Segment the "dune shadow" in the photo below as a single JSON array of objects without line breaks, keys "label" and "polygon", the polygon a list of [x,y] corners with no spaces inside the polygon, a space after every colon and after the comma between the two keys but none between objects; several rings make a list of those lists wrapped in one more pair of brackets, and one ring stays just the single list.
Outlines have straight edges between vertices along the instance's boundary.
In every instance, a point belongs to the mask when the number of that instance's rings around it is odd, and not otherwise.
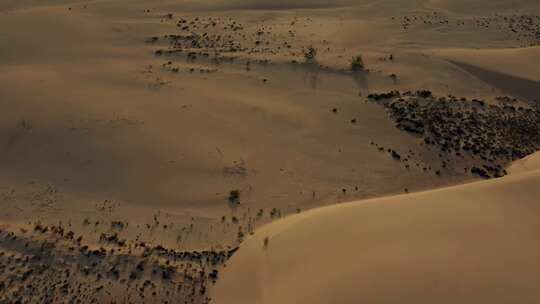
[{"label": "dune shadow", "polygon": [[456,61],[450,60],[450,62],[465,71],[485,82],[513,96],[522,98],[536,105],[537,105],[540,100],[540,82],[489,70],[472,65]]}]

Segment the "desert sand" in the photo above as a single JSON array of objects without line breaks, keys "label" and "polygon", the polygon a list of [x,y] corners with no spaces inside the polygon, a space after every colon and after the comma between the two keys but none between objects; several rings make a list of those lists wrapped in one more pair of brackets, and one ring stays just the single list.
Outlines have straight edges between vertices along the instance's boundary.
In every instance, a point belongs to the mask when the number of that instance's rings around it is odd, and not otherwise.
[{"label": "desert sand", "polygon": [[[540,252],[537,234],[540,227],[537,220],[540,210],[538,203],[540,176],[539,167],[527,169],[499,179],[393,197],[360,201],[323,208],[296,215],[264,227],[243,243],[241,249],[231,260],[215,290],[215,299],[220,303],[455,303],[537,303],[540,299],[537,289],[540,270],[537,263]],[[540,153],[526,163],[538,163]]]},{"label": "desert sand", "polygon": [[539,256],[533,237],[538,230],[534,224],[538,158],[532,154],[540,149],[540,5],[536,1],[362,0],[200,0],[3,0],[0,9],[0,302],[166,303],[319,303],[356,301],[391,302],[509,302],[535,303],[534,277],[539,271],[532,261]]}]

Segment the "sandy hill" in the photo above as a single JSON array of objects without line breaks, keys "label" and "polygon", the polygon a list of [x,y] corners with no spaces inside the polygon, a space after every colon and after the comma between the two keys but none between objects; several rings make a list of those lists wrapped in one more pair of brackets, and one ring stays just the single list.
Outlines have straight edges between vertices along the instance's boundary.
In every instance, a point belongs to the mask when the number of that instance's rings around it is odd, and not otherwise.
[{"label": "sandy hill", "polygon": [[527,172],[532,171],[540,170],[540,157],[538,153],[535,153],[515,162],[507,169],[510,174],[515,174]]},{"label": "sandy hill", "polygon": [[[540,208],[538,204],[540,176],[537,166],[501,179],[412,194],[350,203],[316,210],[288,218],[265,227],[244,243],[237,255],[233,257],[215,291],[216,303],[511,303],[539,303],[540,295],[537,291],[540,269],[537,262],[540,257],[540,245],[538,241]],[[526,162],[537,163],[540,155],[536,154]],[[263,245],[265,237],[269,239],[267,246]]]},{"label": "sandy hill", "polygon": [[[502,175],[509,162],[540,149],[540,112],[534,110],[540,89],[538,50],[540,43],[540,6],[536,0],[291,0],[0,0],[0,303],[78,300],[85,302],[168,302],[208,303],[207,295],[230,253],[255,229],[291,214],[337,203],[429,190]],[[535,205],[528,203],[535,194],[536,172],[460,187],[350,204],[304,213],[264,228],[244,245],[215,294],[220,301],[241,299],[274,303],[347,300],[350,281],[362,296],[375,298],[374,293],[404,298],[431,284],[433,297],[459,289],[480,296],[482,290],[504,284],[502,274],[516,275],[503,290],[525,296],[533,266],[522,271],[536,255],[533,241],[525,251],[511,251],[509,244],[532,239]],[[536,160],[526,159],[508,170],[512,173],[536,166]],[[496,262],[519,258],[514,267],[496,268]],[[235,285],[240,274],[250,281],[240,291]],[[199,250],[215,258],[213,265],[200,258]],[[265,236],[271,237],[266,252],[262,248]],[[487,251],[494,250],[505,259],[499,260]],[[169,293],[171,284],[182,288]],[[458,279],[457,269],[468,275]],[[335,286],[322,289],[328,280]],[[93,260],[104,258],[98,267]]]},{"label": "sandy hill", "polygon": [[437,54],[448,59],[477,66],[497,72],[511,75],[535,81],[540,81],[540,74],[537,72],[540,67],[540,47],[529,47],[527,48],[485,49],[448,49],[435,51]]}]

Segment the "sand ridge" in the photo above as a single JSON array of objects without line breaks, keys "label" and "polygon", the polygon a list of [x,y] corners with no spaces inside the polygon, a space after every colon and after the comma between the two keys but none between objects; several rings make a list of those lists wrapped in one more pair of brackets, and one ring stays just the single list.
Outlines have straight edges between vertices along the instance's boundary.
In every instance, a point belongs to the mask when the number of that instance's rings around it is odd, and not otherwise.
[{"label": "sand ridge", "polygon": [[[535,166],[536,160],[513,161],[538,150],[538,31],[540,8],[535,1],[519,0],[519,8],[504,1],[306,0],[284,1],[252,0],[168,0],[24,1],[6,0],[0,3],[0,225],[0,262],[3,268],[0,301],[60,302],[71,298],[85,302],[171,302],[204,303],[212,301],[214,284],[235,282],[238,260],[259,261],[266,229],[286,240],[311,239],[311,225],[301,228],[304,222],[325,222],[328,214],[342,214],[336,204],[373,198],[399,202],[426,197],[442,206],[403,207],[409,217],[427,221],[424,212],[438,215],[432,219],[455,228],[444,212],[458,216],[471,207],[460,201],[464,193],[491,198],[491,190],[507,202],[515,190],[526,202],[534,193],[532,176],[513,173]],[[225,294],[219,285],[214,299],[306,301],[315,295],[303,294],[301,299],[272,289],[287,280],[272,281],[274,273],[264,269],[254,274],[268,276],[248,283],[265,282],[265,286]],[[322,274],[333,273],[330,264],[317,265],[317,254],[309,265],[299,258],[273,265],[280,272],[284,267],[301,280],[306,265]],[[375,229],[377,219],[399,222],[401,211],[385,203],[368,211],[377,215],[366,227]],[[457,199],[455,209],[430,190],[493,178],[486,182],[444,192]],[[421,230],[407,235],[420,248],[442,252],[446,247],[436,242],[425,244]],[[347,280],[342,286],[318,291],[347,300]],[[347,254],[346,236],[335,232],[335,245]],[[462,244],[484,235],[480,233],[448,240]],[[481,205],[489,215],[497,215],[498,203]],[[352,282],[365,272],[342,269]],[[271,237],[266,247],[280,250],[280,238]],[[381,239],[366,237],[376,245],[394,236],[381,234]],[[494,224],[478,207],[481,223]],[[386,273],[378,283],[392,283],[393,274]],[[523,212],[518,208],[503,206],[511,215]],[[367,216],[354,208],[352,214],[361,218]],[[137,267],[142,260],[146,265],[143,272]],[[321,231],[325,243],[333,240]],[[362,250],[378,253],[376,246]],[[59,267],[44,267],[48,261]],[[358,223],[349,217],[353,229]],[[265,266],[253,264],[247,270]]]},{"label": "sand ridge", "polygon": [[505,303],[512,301],[535,303],[539,298],[534,288],[539,270],[535,262],[540,252],[535,236],[539,228],[536,219],[539,210],[536,205],[537,187],[540,175],[534,170],[494,180],[394,197],[361,201],[318,209],[285,219],[263,228],[245,242],[230,262],[214,292],[215,299],[221,303],[327,303],[334,300],[343,303],[371,303],[431,303],[435,301],[445,303]]}]

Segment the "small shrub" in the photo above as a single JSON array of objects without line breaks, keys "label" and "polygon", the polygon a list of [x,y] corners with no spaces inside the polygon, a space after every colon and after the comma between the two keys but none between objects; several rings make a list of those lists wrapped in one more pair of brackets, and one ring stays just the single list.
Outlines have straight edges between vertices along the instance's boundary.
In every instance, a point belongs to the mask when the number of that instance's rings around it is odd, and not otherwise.
[{"label": "small shrub", "polygon": [[305,51],[304,49],[304,56],[307,62],[308,61],[313,61],[316,59],[317,53],[317,48],[316,50],[313,46],[309,46]]},{"label": "small shrub", "polygon": [[423,98],[428,98],[433,96],[431,91],[427,90],[420,90],[416,92],[416,95]]},{"label": "small shrub", "polygon": [[238,190],[232,190],[229,192],[229,196],[228,198],[229,202],[234,203],[239,203],[240,195],[240,191]]},{"label": "small shrub", "polygon": [[366,68],[365,67],[362,56],[360,55],[356,56],[354,56],[351,60],[351,70],[356,71],[362,71]]},{"label": "small shrub", "polygon": [[244,234],[242,227],[240,225],[237,236],[238,237],[238,241],[241,242],[243,241],[245,235]]}]

